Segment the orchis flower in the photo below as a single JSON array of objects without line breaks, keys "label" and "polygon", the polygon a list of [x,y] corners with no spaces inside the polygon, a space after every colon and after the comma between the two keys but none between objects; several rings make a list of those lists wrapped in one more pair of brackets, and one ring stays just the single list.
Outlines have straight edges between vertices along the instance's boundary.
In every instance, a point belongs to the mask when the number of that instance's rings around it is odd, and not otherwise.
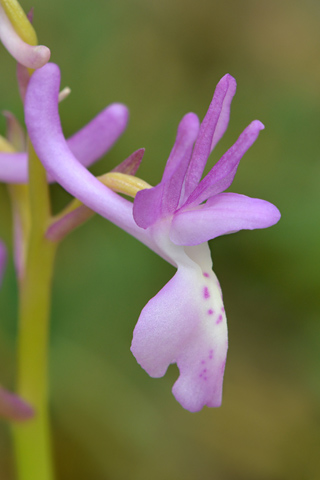
[{"label": "orchis flower", "polygon": [[205,405],[212,407],[221,405],[222,385],[227,349],[227,332],[226,319],[219,282],[213,272],[210,252],[207,241],[218,236],[244,229],[266,228],[274,224],[281,218],[278,209],[268,202],[232,193],[223,193],[231,184],[242,156],[254,142],[263,126],[259,121],[252,122],[244,131],[236,142],[201,181],[203,170],[212,150],[224,133],[228,125],[231,101],[236,89],[236,82],[229,74],[222,78],[218,85],[206,116],[200,126],[197,116],[192,113],[187,114],[180,123],[175,144],[168,160],[162,180],[156,187],[139,191],[133,204],[109,190],[94,177],[76,160],[63,136],[58,113],[59,69],[53,64],[48,64],[32,76],[27,92],[25,108],[27,129],[37,154],[47,170],[63,187],[89,207],[132,234],[177,267],[177,272],[169,282],[143,309],[134,331],[131,349],[140,365],[153,377],[163,376],[171,363],[177,363],[181,374],[173,387],[173,394],[183,407],[193,412],[200,410]]},{"label": "orchis flower", "polygon": [[254,121],[247,127],[234,144],[202,180],[203,169],[212,150],[222,136],[228,125],[231,101],[236,89],[236,81],[229,75],[225,75],[217,85],[212,102],[200,128],[198,118],[192,113],[185,116],[179,126],[175,144],[167,162],[161,183],[152,189],[140,191],[135,197],[133,213],[137,224],[141,227],[149,230],[158,246],[173,260],[177,267],[177,272],[170,282],[150,301],[143,310],[134,331],[131,350],[142,367],[153,377],[163,376],[171,362],[178,364],[180,375],[173,387],[173,395],[189,411],[199,411],[203,406],[216,407],[221,405],[223,378],[228,344],[226,318],[219,282],[213,271],[210,252],[207,241],[216,237],[243,229],[265,228],[274,224],[281,218],[278,209],[268,202],[232,193],[223,193],[231,184],[242,156],[254,142],[263,126],[259,121]]}]

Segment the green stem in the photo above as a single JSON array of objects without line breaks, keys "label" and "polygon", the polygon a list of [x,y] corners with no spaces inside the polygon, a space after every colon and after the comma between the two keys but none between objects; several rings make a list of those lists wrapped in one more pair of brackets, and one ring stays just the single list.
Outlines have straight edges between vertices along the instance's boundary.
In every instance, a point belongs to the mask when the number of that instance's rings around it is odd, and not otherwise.
[{"label": "green stem", "polygon": [[17,474],[17,480],[53,480],[53,474],[48,413],[48,341],[51,295],[51,284],[56,244],[47,240],[45,234],[50,216],[50,204],[45,172],[34,152],[32,146],[29,146],[29,171],[31,226],[28,243],[26,263],[24,273],[19,283],[19,328],[18,351],[18,382],[17,391],[19,395],[30,403],[35,409],[35,418],[22,424],[15,425],[13,430],[16,456]]}]

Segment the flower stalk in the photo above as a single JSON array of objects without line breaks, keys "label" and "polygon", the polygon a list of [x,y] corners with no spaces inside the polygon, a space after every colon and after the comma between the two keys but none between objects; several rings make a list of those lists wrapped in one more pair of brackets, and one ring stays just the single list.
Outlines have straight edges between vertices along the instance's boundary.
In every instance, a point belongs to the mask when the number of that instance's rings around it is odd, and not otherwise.
[{"label": "flower stalk", "polygon": [[28,243],[26,261],[24,272],[19,284],[19,329],[18,352],[18,370],[17,393],[34,407],[36,413],[34,418],[27,423],[15,425],[13,429],[18,480],[53,480],[53,475],[48,414],[48,341],[51,295],[51,284],[56,244],[46,238],[45,234],[50,216],[50,204],[45,171],[29,142],[29,181],[31,226]]}]

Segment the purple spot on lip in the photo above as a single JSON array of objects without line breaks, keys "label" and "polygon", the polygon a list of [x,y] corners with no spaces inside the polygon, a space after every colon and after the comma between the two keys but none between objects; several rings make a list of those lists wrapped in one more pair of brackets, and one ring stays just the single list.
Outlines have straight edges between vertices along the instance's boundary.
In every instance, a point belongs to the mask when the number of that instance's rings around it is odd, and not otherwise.
[{"label": "purple spot on lip", "polygon": [[210,293],[208,287],[204,287],[203,291],[203,295],[205,299],[211,298],[210,297]]},{"label": "purple spot on lip", "polygon": [[205,360],[202,360],[201,363],[202,364],[204,365],[206,362]]},{"label": "purple spot on lip", "polygon": [[214,311],[211,309],[209,309],[207,313],[210,315],[213,315]]},{"label": "purple spot on lip", "polygon": [[222,315],[220,314],[216,322],[216,324],[222,323],[221,322],[223,319]]},{"label": "purple spot on lip", "polygon": [[209,278],[209,274],[205,272],[203,274],[204,277]]}]

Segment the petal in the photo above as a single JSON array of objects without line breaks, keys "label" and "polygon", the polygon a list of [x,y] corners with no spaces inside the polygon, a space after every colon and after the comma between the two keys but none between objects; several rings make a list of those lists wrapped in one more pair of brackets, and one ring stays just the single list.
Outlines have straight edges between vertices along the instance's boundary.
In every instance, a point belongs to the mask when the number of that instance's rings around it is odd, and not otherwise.
[{"label": "petal", "polygon": [[3,276],[6,264],[7,257],[7,253],[6,248],[3,242],[1,240],[0,242],[0,287],[1,285]]},{"label": "petal", "polygon": [[80,163],[85,166],[89,166],[95,161],[106,153],[114,144],[122,134],[127,126],[128,118],[128,110],[124,105],[118,104],[112,104],[101,112],[84,127],[68,139],[68,147]]},{"label": "petal", "polygon": [[179,211],[174,217],[170,233],[170,237],[173,242],[178,245],[196,245],[222,235],[236,232],[243,229],[249,229],[266,228],[273,225],[279,221],[280,217],[280,211],[272,204],[263,200],[232,193],[223,193],[210,198],[205,204],[190,210]]},{"label": "petal", "polygon": [[[134,221],[132,213],[132,203],[113,192],[96,179],[84,166],[79,163],[69,148],[62,132],[58,110],[58,99],[60,80],[60,72],[58,66],[54,64],[48,64],[32,74],[26,96],[25,109],[25,118],[28,131],[31,141],[38,156],[49,174],[64,188],[88,207],[106,218],[147,245],[157,253],[161,254],[147,231],[138,227]],[[120,111],[127,110],[120,104],[116,106]]]},{"label": "petal", "polygon": [[134,217],[137,224],[142,228],[146,228],[155,223],[158,219],[171,213],[177,208],[179,201],[184,177],[189,163],[193,145],[198,133],[199,127],[199,121],[197,116],[192,113],[185,115],[179,125],[176,140],[167,162],[161,182],[154,188],[140,191],[136,196],[134,204]]},{"label": "petal", "polygon": [[[183,407],[193,412],[200,410],[204,405],[213,406],[221,405],[223,375],[227,349],[227,332],[226,321],[219,284],[214,274],[211,270],[211,262],[210,253],[206,243],[198,247],[189,248],[187,261],[179,264],[177,273],[159,293],[144,307],[134,330],[131,350],[140,365],[153,377],[159,377],[164,375],[169,365],[176,362],[180,371],[180,375],[173,387],[173,394]],[[202,257],[203,261],[201,265],[192,260],[191,254]]]},{"label": "petal", "polygon": [[1,5],[0,6],[0,38],[5,47],[8,51],[18,62],[26,67],[33,69],[38,69],[47,63],[50,58],[50,50],[45,46],[40,45],[32,46],[23,41],[17,33],[8,18]]},{"label": "petal", "polygon": [[0,155],[0,181],[7,183],[27,183],[28,179],[28,175],[27,154],[24,152],[13,153],[1,152]]},{"label": "petal", "polygon": [[[118,104],[112,104],[101,112],[84,127],[67,140],[68,146],[79,162],[85,166],[89,166],[97,160],[109,150],[123,132],[127,124],[128,114],[126,107]],[[28,179],[27,153],[0,153],[0,181],[8,183],[27,183]],[[49,182],[54,181],[53,177],[49,175]],[[132,158],[126,162],[132,164]],[[135,158],[135,164],[139,161]],[[139,152],[138,157],[142,154]]]},{"label": "petal", "polygon": [[236,90],[236,81],[231,75],[226,74],[219,82],[215,90],[214,95],[206,115],[201,125],[200,130],[194,149],[192,157],[185,180],[185,198],[187,198],[200,181],[205,166],[210,153],[226,131],[229,122],[231,102]]},{"label": "petal", "polygon": [[230,186],[234,178],[240,161],[244,154],[252,145],[258,137],[260,130],[264,129],[264,125],[259,121],[255,120],[244,130],[235,143],[221,158],[200,183],[190,196],[184,206],[198,205],[210,197],[222,192]]}]

